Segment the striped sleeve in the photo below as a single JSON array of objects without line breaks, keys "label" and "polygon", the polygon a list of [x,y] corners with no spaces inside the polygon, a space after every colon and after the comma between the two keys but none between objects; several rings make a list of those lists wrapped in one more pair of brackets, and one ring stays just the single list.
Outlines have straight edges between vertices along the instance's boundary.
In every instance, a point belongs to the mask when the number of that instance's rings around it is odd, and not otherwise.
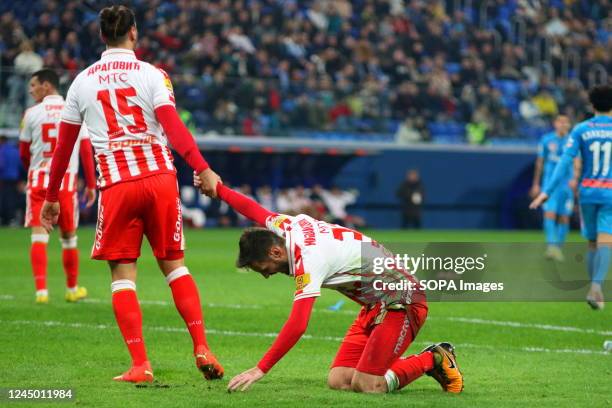
[{"label": "striped sleeve", "polygon": [[164,70],[156,68],[152,68],[152,75],[150,85],[152,86],[153,108],[156,109],[165,105],[175,106],[175,100],[172,83],[168,74]]},{"label": "striped sleeve", "polygon": [[303,250],[297,245],[293,248],[294,270],[294,277],[296,286],[296,290],[294,296],[294,301],[307,298],[316,297],[321,296],[321,286],[326,276],[326,271],[325,266],[320,256],[315,256],[310,249]]}]

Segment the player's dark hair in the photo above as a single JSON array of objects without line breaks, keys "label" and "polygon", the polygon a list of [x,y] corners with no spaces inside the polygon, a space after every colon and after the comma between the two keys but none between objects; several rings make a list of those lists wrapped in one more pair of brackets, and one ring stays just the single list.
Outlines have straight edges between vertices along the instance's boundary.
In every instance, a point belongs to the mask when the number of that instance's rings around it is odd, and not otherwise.
[{"label": "player's dark hair", "polygon": [[270,248],[274,245],[284,245],[283,240],[273,232],[263,228],[247,228],[242,234],[239,241],[239,254],[235,265],[239,268],[250,267],[253,263],[267,260]]},{"label": "player's dark hair", "polygon": [[593,107],[595,111],[600,112],[608,112],[612,110],[612,85],[600,85],[594,87],[590,89],[589,94],[589,100]]},{"label": "player's dark hair", "polygon": [[35,72],[31,76],[32,78],[36,78],[41,84],[46,82],[53,86],[55,89],[59,89],[59,77],[57,73],[53,70],[48,68],[44,68],[40,70]]},{"label": "player's dark hair", "polygon": [[105,43],[112,46],[119,44],[124,41],[128,32],[132,26],[135,26],[135,13],[129,8],[122,5],[115,5],[113,6],[104,8],[99,12],[100,29],[101,35]]}]

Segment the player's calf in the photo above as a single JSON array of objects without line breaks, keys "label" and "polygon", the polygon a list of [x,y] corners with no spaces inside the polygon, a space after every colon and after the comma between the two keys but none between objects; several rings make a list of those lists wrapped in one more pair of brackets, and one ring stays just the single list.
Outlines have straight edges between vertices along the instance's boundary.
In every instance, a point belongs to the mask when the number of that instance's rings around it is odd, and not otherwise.
[{"label": "player's calf", "polygon": [[47,247],[49,236],[41,227],[35,227],[31,236],[30,260],[36,289],[36,303],[43,304],[48,303],[47,276]]}]

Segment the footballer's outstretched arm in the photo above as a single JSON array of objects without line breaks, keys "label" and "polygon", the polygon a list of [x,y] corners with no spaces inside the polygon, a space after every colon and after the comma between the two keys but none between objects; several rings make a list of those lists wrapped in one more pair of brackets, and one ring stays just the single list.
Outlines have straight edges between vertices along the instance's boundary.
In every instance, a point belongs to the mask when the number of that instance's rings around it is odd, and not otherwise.
[{"label": "footballer's outstretched arm", "polygon": [[216,196],[215,186],[221,181],[220,177],[212,170],[200,152],[191,134],[180,118],[174,106],[166,104],[155,109],[155,114],[157,119],[167,136],[170,143],[174,149],[194,170],[198,175],[202,181],[201,189],[206,194],[212,197]]},{"label": "footballer's outstretched arm", "polygon": [[256,366],[238,375],[231,379],[228,385],[228,391],[245,390],[252,384],[260,379],[293,347],[306,331],[316,297],[310,297],[301,299],[295,301],[290,315],[271,347]]},{"label": "footballer's outstretched arm", "polygon": [[219,183],[217,186],[217,196],[224,201],[237,212],[254,222],[263,226],[266,226],[266,220],[271,216],[276,216],[277,214],[263,207],[253,200],[229,188],[224,185]]}]

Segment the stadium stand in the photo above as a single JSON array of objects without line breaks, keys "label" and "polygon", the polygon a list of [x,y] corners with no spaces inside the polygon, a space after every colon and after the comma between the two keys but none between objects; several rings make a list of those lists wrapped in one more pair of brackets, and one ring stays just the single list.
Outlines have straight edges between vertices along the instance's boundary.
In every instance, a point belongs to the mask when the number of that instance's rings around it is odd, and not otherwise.
[{"label": "stadium stand", "polygon": [[[549,117],[562,110],[578,121],[587,114],[585,87],[608,81],[612,66],[610,54],[612,15],[605,0],[514,0],[506,1],[466,0],[432,1],[410,0],[249,1],[143,0],[128,2],[136,10],[140,36],[138,57],[170,72],[183,119],[199,132],[251,136],[289,136],[321,139],[390,142],[432,141],[440,143],[507,144],[519,139],[525,143],[533,142],[547,127]],[[94,2],[44,0],[0,3],[0,127],[15,127],[28,100],[26,82],[29,73],[44,65],[62,70],[67,85],[74,74],[97,58],[103,47],[98,37]]]}]

